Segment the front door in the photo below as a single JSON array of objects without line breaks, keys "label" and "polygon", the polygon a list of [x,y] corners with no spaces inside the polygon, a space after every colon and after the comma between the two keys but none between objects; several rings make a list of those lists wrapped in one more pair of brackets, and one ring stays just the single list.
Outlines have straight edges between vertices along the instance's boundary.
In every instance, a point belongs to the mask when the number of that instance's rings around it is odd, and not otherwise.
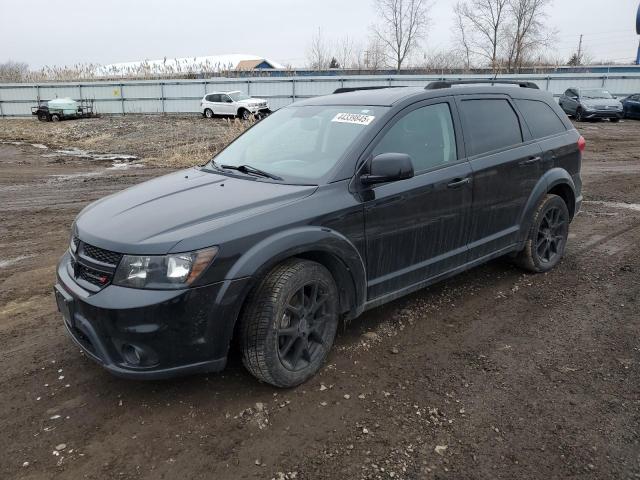
[{"label": "front door", "polygon": [[230,96],[226,94],[220,94],[221,99],[220,108],[224,115],[234,115],[236,114],[234,102]]},{"label": "front door", "polygon": [[382,153],[405,153],[412,158],[415,174],[414,178],[378,185],[365,191],[365,223],[368,287],[368,296],[370,300],[413,286],[464,263],[466,259],[466,231],[471,202],[471,168],[467,162],[459,158],[459,126],[452,121],[455,105],[452,99],[438,99],[437,101],[423,102],[409,107],[395,117],[378,136],[369,158]]},{"label": "front door", "polygon": [[469,261],[476,260],[508,248],[517,242],[520,226],[520,215],[541,175],[542,163],[542,150],[523,123],[509,98],[499,95],[459,96],[458,105],[463,127],[465,147],[473,173],[473,204],[469,234]]}]

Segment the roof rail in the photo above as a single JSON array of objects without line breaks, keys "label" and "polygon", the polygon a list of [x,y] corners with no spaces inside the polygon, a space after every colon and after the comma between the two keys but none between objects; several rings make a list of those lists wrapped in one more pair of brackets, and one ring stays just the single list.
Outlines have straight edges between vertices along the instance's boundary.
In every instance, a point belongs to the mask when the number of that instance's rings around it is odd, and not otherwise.
[{"label": "roof rail", "polygon": [[351,92],[363,90],[374,90],[392,88],[401,88],[404,86],[364,86],[360,87],[344,87],[336,89],[333,93],[334,94],[346,93]]},{"label": "roof rail", "polygon": [[428,90],[450,88],[456,85],[488,84],[493,85],[498,84],[515,85],[524,88],[539,89],[538,85],[533,82],[527,81],[508,80],[490,79],[471,79],[469,80],[449,80],[435,81],[428,84],[425,88]]}]

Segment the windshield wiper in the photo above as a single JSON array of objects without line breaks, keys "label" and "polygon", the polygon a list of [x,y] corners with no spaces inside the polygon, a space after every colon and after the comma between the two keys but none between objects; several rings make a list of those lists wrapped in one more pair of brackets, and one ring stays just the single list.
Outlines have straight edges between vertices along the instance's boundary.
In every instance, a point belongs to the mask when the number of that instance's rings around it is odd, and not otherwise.
[{"label": "windshield wiper", "polygon": [[[244,165],[235,166],[231,165],[220,165],[219,168],[230,170],[236,170],[241,172],[247,174],[255,175],[268,178],[275,180],[282,181],[283,178],[265,171],[256,168],[246,164]],[[216,166],[215,162],[211,162]]]}]

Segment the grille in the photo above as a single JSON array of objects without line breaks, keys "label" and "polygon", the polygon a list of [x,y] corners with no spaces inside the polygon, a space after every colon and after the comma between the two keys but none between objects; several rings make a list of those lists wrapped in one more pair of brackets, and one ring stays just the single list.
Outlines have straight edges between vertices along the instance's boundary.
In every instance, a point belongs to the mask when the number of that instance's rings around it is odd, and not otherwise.
[{"label": "grille", "polygon": [[106,286],[111,280],[111,275],[90,268],[86,266],[79,263],[75,263],[75,269],[76,277],[101,288]]},{"label": "grille", "polygon": [[83,246],[83,252],[85,256],[97,261],[107,264],[112,265],[117,265],[122,257],[122,254],[102,249],[85,243]]}]

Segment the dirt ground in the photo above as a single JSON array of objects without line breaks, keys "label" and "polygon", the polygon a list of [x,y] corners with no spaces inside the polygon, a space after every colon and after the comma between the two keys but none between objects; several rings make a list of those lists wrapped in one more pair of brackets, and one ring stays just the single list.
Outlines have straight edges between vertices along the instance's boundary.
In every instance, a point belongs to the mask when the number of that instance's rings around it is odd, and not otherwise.
[{"label": "dirt ground", "polygon": [[[130,118],[44,125],[0,121],[2,139],[141,156],[141,161],[90,159],[70,156],[28,145],[0,144],[0,479],[371,479],[638,479],[640,470],[640,122],[579,124],[588,146],[583,168],[585,204],[572,226],[567,256],[557,269],[545,275],[527,275],[500,259],[366,314],[341,330],[327,366],[309,383],[288,391],[260,384],[244,371],[236,354],[224,373],[149,383],[116,379],[82,355],[66,335],[52,295],[55,263],[67,246],[72,219],[88,202],[170,170],[147,166],[147,157],[157,158],[157,149],[147,146],[165,133],[175,139],[225,126],[195,118],[153,118],[150,129],[160,133],[150,139],[129,131]],[[73,130],[76,136],[48,142],[50,133]],[[98,140],[103,130],[123,132],[111,140]]]}]

